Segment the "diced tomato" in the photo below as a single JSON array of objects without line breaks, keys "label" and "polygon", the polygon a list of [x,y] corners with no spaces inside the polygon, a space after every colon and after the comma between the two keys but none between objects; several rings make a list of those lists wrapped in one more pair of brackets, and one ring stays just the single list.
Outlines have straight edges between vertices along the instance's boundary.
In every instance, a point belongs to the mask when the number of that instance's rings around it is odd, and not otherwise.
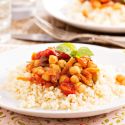
[{"label": "diced tomato", "polygon": [[34,74],[35,81],[39,84],[40,82],[41,84],[41,76],[37,75],[39,74]]},{"label": "diced tomato", "polygon": [[32,84],[33,83],[44,85],[45,83],[45,81],[41,78],[42,77],[37,74],[34,74],[33,76],[29,78],[29,80]]},{"label": "diced tomato", "polygon": [[63,52],[57,51],[56,50],[58,58],[61,59],[70,59],[70,56],[67,54]]},{"label": "diced tomato", "polygon": [[66,78],[65,78],[64,82],[68,83],[69,81],[70,83],[70,78],[68,77]]},{"label": "diced tomato", "polygon": [[32,56],[32,60],[36,60],[40,59],[41,55],[41,52],[37,52],[39,53],[33,53]]},{"label": "diced tomato", "polygon": [[38,53],[33,53],[32,56],[32,60],[36,60],[41,59],[39,58],[46,56],[44,57],[49,57],[49,55],[57,55],[57,54],[54,50],[50,49],[47,49],[43,51],[39,51]]},{"label": "diced tomato", "polygon": [[31,59],[34,60],[35,60],[36,56],[36,53],[33,53]]},{"label": "diced tomato", "polygon": [[55,55],[56,57],[57,54],[54,50],[50,49],[46,49],[46,50],[42,52],[44,53],[40,55],[43,56],[49,57],[51,55]]},{"label": "diced tomato", "polygon": [[82,3],[86,0],[80,0],[81,4]]},{"label": "diced tomato", "polygon": [[52,75],[51,78],[51,82],[53,83],[57,83],[58,82],[58,78],[57,80],[56,76]]},{"label": "diced tomato", "polygon": [[65,59],[69,59],[70,57],[68,54],[64,53],[60,53],[60,58]]},{"label": "diced tomato", "polygon": [[60,84],[60,88],[62,92],[66,95],[73,94],[75,94],[75,87],[73,83],[69,82],[65,83],[67,82],[64,82]]},{"label": "diced tomato", "polygon": [[49,57],[50,55],[54,55],[61,59],[69,59],[70,57],[68,54],[61,52],[50,49],[47,49],[43,51],[39,51],[38,53],[33,53],[32,56],[32,60],[38,60],[42,57]]},{"label": "diced tomato", "polygon": [[107,3],[111,0],[101,0],[101,3]]},{"label": "diced tomato", "polygon": [[49,57],[51,55],[56,55],[56,52],[54,50],[50,49],[46,49],[45,51],[41,51],[40,56],[43,57],[41,56]]},{"label": "diced tomato", "polygon": [[46,82],[45,85],[46,88],[48,88],[52,86],[53,85],[49,82]]}]

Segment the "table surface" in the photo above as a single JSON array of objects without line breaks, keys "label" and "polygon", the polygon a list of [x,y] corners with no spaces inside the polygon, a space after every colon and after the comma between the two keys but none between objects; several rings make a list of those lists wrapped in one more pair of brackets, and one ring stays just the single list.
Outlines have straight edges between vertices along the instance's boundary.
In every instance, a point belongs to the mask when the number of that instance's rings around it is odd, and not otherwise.
[{"label": "table surface", "polygon": [[[32,117],[14,113],[5,109],[0,108],[0,125],[125,125],[125,108],[120,109],[116,111],[106,114],[98,116],[86,118],[72,119],[49,119]],[[13,33],[24,33],[28,34],[37,33],[43,33],[44,35],[44,32],[40,29],[32,22],[32,18],[28,19],[26,19],[18,21],[13,21],[12,24],[12,28],[11,28]],[[17,40],[11,39],[11,40],[5,43],[1,43],[0,46],[0,53],[16,48],[23,45],[28,45],[41,44],[37,42],[32,42]],[[86,32],[70,26],[55,19],[47,14],[47,13],[43,11],[42,10],[43,14],[42,16],[58,27],[69,31],[82,32]]]}]

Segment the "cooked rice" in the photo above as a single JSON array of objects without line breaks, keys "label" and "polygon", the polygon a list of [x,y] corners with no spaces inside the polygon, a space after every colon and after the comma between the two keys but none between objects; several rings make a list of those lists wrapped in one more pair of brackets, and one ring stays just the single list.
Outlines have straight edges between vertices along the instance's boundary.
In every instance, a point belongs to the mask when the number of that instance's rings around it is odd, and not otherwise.
[{"label": "cooked rice", "polygon": [[52,87],[48,88],[46,88],[43,86],[35,84],[31,84],[30,82],[27,82],[15,79],[18,78],[16,77],[21,75],[24,76],[30,76],[30,74],[25,71],[22,67],[25,67],[23,66],[16,69],[16,70],[11,72],[8,79],[6,86],[6,89],[12,92],[15,98],[21,102],[20,106],[24,108],[38,108],[50,110],[78,110],[82,109],[87,110],[91,110],[102,105],[103,105],[107,104],[120,97],[125,96],[125,87],[123,86],[117,85],[115,82],[114,74],[113,74],[110,69],[111,74],[106,71],[102,70],[100,72],[99,78],[95,86],[92,88],[86,86],[86,89],[84,93],[78,94],[71,94],[67,96],[66,96],[62,93],[61,93],[60,89]]}]

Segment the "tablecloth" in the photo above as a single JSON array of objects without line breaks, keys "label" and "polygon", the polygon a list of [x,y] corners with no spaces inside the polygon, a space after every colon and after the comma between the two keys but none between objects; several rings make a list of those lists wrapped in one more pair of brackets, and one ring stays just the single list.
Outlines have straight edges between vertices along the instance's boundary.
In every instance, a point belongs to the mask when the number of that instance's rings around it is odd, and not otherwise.
[{"label": "tablecloth", "polygon": [[125,110],[123,107],[123,109],[116,111],[115,111],[111,113],[98,116],[89,118],[70,119],[53,119],[41,118],[31,117],[23,115],[22,115],[8,111],[4,109],[0,109],[0,125],[125,125]]}]

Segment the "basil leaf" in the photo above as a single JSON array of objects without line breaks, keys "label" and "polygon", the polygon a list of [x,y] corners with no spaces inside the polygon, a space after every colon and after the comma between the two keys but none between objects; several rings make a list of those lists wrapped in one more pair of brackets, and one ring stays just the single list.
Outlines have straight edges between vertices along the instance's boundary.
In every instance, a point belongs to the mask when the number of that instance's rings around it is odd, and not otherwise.
[{"label": "basil leaf", "polygon": [[59,45],[56,47],[56,50],[63,52],[67,54],[72,57],[80,57],[78,58],[85,56],[93,56],[93,55],[92,51],[88,48],[86,47],[82,47],[77,50],[74,44],[70,43],[63,43]]},{"label": "basil leaf", "polygon": [[71,55],[72,51],[76,51],[76,47],[71,43],[64,43],[59,45],[56,47],[56,50],[63,52],[71,56],[72,54]]},{"label": "basil leaf", "polygon": [[71,56],[74,57],[76,57],[77,51],[78,50],[75,50],[71,52]]},{"label": "basil leaf", "polygon": [[77,50],[74,44],[70,43],[63,43],[63,45],[69,48],[70,48],[71,51],[73,51]]},{"label": "basil leaf", "polygon": [[63,52],[69,55],[71,54],[71,52],[70,48],[67,47],[62,45],[60,45],[56,47],[56,50]]},{"label": "basil leaf", "polygon": [[82,47],[80,48],[79,48],[77,52],[76,57],[80,57],[78,58],[85,56],[93,56],[94,55],[92,51],[87,47]]}]

